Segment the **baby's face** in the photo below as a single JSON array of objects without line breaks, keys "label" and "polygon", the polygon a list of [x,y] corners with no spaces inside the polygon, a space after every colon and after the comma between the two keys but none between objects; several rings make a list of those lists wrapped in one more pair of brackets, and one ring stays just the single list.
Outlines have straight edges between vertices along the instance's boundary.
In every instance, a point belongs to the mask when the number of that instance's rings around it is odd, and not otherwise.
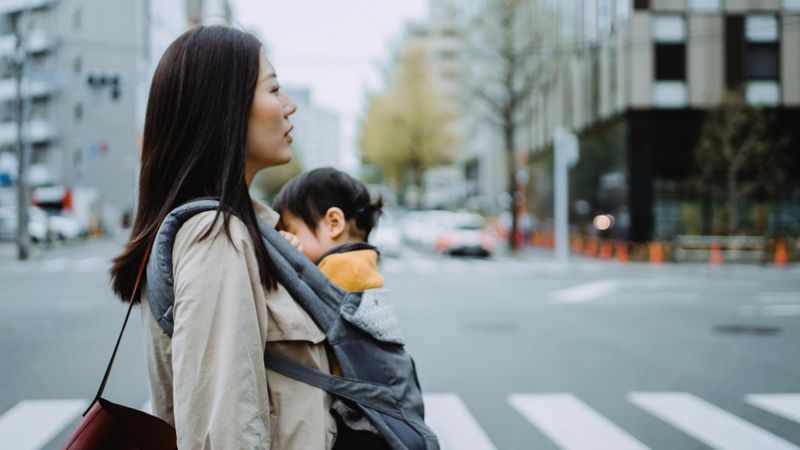
[{"label": "baby's face", "polygon": [[[315,262],[326,252],[333,247],[324,243],[329,240],[321,239],[318,235],[319,231],[311,230],[303,220],[296,216],[287,212],[281,213],[281,221],[285,230],[286,231],[295,235],[300,239],[304,253],[311,261]],[[325,227],[318,227],[321,229]]]}]

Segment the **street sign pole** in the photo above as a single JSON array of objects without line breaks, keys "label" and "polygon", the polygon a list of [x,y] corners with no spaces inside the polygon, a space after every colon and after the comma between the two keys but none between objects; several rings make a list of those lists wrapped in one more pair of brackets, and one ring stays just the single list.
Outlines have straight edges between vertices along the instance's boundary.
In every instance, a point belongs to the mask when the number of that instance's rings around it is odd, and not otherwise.
[{"label": "street sign pole", "polygon": [[15,53],[12,60],[14,71],[16,88],[17,138],[17,208],[18,212],[17,231],[18,260],[27,260],[30,254],[30,237],[28,233],[28,206],[30,202],[28,188],[27,172],[28,158],[25,135],[25,110],[23,92],[22,88],[25,64],[27,56],[27,51],[24,46],[23,39],[22,21],[24,12],[20,11],[11,15],[16,40]]},{"label": "street sign pole", "polygon": [[576,136],[559,127],[556,129],[554,143],[554,218],[555,252],[556,262],[566,263],[569,255],[568,248],[568,203],[569,199],[568,184],[568,169],[574,165],[578,157],[578,141]]}]

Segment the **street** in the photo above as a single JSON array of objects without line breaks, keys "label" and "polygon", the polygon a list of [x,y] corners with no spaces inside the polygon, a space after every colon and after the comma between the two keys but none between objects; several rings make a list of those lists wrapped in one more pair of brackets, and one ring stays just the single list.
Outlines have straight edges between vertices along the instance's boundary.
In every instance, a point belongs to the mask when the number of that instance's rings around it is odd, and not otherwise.
[{"label": "street", "polygon": [[[800,267],[673,265],[651,266],[574,258],[568,266],[557,266],[546,251],[529,251],[518,256],[499,255],[487,260],[453,259],[406,250],[400,258],[386,258],[381,267],[393,294],[426,397],[426,420],[439,434],[443,449],[747,449],[800,449]],[[0,450],[57,449],[96,391],[125,312],[122,304],[113,298],[108,283],[108,262],[118,249],[118,243],[103,239],[54,249],[47,256],[20,263],[9,254],[0,255],[0,399]],[[147,392],[137,309],[129,325],[105,395],[110,400],[135,407],[145,407]]]}]

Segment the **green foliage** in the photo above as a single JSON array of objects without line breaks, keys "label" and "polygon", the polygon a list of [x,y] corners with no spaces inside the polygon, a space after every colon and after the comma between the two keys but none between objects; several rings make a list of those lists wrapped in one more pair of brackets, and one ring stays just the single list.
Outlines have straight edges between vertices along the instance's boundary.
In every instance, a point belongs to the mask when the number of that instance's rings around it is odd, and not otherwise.
[{"label": "green foliage", "polygon": [[406,47],[395,63],[388,89],[382,94],[370,98],[365,121],[362,126],[360,141],[364,162],[381,168],[387,181],[402,186],[410,173],[414,185],[419,186],[423,172],[428,168],[452,162],[456,139],[452,132],[454,116],[431,83],[426,55],[423,49]]},{"label": "green foliage", "polygon": [[702,233],[702,210],[699,204],[691,203],[685,203],[681,205],[681,214],[683,226],[682,234],[698,235]]},{"label": "green foliage", "polygon": [[[739,206],[757,194],[771,194],[781,186],[786,177],[785,164],[782,150],[785,145],[784,141],[773,136],[770,129],[770,120],[764,111],[748,104],[742,95],[736,92],[727,92],[722,105],[708,115],[695,151],[695,158],[700,171],[694,180],[702,192],[708,192],[716,198],[723,198],[726,204],[724,216],[727,223],[724,228],[727,233],[734,234],[739,230],[740,222]],[[715,229],[721,231],[715,216]]]}]

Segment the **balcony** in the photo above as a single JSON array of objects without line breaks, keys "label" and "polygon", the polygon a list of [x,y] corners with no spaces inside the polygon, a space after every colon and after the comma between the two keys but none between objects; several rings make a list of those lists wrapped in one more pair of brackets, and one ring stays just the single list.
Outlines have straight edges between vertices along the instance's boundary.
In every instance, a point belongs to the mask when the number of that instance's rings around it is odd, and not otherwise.
[{"label": "balcony", "polygon": [[[37,99],[46,97],[56,92],[57,88],[55,83],[49,80],[43,79],[24,79],[22,85],[22,95],[24,99]],[[0,104],[11,102],[16,100],[16,84],[14,79],[0,79]]]},{"label": "balcony", "polygon": [[49,6],[56,2],[53,0],[3,0],[2,4],[0,4],[0,15],[14,13],[26,10],[33,10]]},{"label": "balcony", "polygon": [[[50,51],[56,47],[58,43],[57,39],[49,33],[43,30],[36,30],[29,33],[26,38],[25,47],[28,54],[40,54]],[[0,36],[0,59],[13,56],[16,48],[16,39],[13,34]]]},{"label": "balcony", "polygon": [[[39,119],[33,119],[29,125],[29,136],[27,141],[32,144],[45,143],[53,140],[57,135],[56,129],[52,121]],[[15,146],[17,142],[17,124],[13,122],[0,123],[0,149]]]}]

